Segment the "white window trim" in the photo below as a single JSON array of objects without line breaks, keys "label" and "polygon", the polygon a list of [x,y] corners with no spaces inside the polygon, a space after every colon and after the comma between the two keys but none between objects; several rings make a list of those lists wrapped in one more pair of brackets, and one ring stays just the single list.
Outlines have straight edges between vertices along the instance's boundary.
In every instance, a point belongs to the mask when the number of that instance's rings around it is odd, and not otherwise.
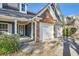
[{"label": "white window trim", "polygon": [[33,39],[33,22],[31,22],[31,39]]},{"label": "white window trim", "polygon": [[24,37],[25,35],[25,25],[27,24],[18,24],[18,34],[19,32],[19,26],[22,25],[24,26]]},{"label": "white window trim", "polygon": [[0,8],[2,8],[2,3],[0,3]]},{"label": "white window trim", "polygon": [[19,6],[19,11],[23,13],[27,13],[27,5],[25,3],[25,11],[22,11],[22,4],[24,3],[20,3]]}]

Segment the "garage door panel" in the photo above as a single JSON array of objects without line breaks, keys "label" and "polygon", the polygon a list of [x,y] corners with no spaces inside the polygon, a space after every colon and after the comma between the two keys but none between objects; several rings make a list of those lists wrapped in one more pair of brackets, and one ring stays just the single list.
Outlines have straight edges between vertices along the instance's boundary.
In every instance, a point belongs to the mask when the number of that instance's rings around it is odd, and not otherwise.
[{"label": "garage door panel", "polygon": [[53,25],[44,23],[40,23],[40,38],[43,40],[49,39],[53,39],[54,30],[53,32],[54,29],[52,28],[54,28]]}]

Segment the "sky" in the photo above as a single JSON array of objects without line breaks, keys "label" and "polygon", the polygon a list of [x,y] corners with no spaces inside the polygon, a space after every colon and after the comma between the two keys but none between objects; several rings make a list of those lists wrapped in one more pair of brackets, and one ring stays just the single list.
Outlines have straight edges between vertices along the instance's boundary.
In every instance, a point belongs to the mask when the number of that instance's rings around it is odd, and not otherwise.
[{"label": "sky", "polygon": [[34,13],[36,13],[42,9],[43,7],[47,5],[47,3],[29,3],[27,9],[28,7],[28,11],[30,11]]},{"label": "sky", "polygon": [[79,3],[60,3],[62,4],[58,4],[60,9],[62,13],[62,15],[66,16],[69,15],[79,15]]},{"label": "sky", "polygon": [[[63,16],[72,15],[79,15],[79,3],[59,3],[58,6],[60,8],[60,12],[61,11]],[[28,10],[32,12],[36,13],[42,9],[43,7],[47,5],[47,3],[33,3],[35,4],[31,3],[29,4],[28,5]]]}]

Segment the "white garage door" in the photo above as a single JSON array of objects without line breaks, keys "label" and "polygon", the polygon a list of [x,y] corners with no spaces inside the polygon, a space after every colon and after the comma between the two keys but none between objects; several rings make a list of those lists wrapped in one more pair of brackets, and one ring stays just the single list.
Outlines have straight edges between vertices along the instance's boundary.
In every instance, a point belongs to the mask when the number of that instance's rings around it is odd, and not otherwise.
[{"label": "white garage door", "polygon": [[54,26],[50,24],[44,23],[40,23],[40,39],[45,40],[53,39],[54,37]]}]

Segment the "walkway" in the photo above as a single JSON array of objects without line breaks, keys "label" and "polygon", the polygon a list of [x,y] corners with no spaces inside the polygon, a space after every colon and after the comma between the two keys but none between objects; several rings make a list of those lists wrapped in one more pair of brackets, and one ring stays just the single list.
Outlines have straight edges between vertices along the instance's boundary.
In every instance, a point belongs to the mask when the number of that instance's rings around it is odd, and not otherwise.
[{"label": "walkway", "polygon": [[[62,43],[62,48],[59,50],[62,50],[63,54],[63,56],[73,56],[71,55],[76,56],[78,56],[79,54],[79,40],[77,39],[75,39],[71,37],[63,37],[65,38],[60,38],[60,42]],[[59,55],[61,54],[62,56],[61,51]],[[59,48],[60,48],[60,47],[59,46]]]}]

